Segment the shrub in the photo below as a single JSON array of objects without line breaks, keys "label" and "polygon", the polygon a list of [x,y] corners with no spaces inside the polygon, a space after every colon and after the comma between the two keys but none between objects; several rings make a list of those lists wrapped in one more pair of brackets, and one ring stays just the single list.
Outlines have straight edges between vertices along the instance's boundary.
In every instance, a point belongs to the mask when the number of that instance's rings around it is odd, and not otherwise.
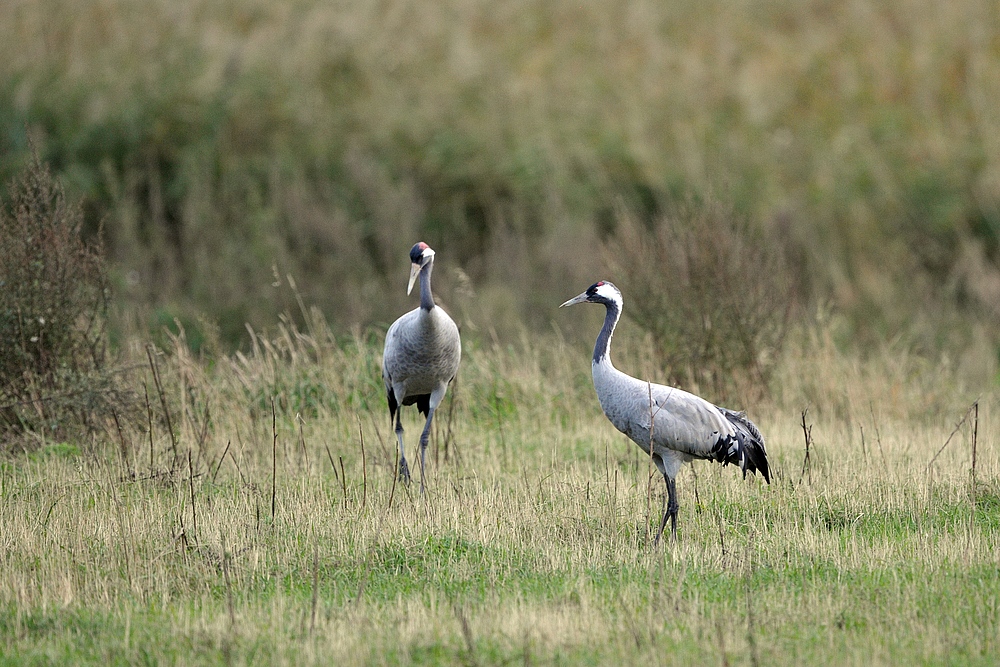
[{"label": "shrub", "polygon": [[792,273],[785,264],[784,243],[719,204],[688,201],[641,224],[628,214],[620,215],[615,231],[604,243],[605,253],[626,297],[625,314],[651,335],[671,383],[705,391],[720,401],[753,398],[745,394],[765,392],[772,368],[780,352],[794,300]]},{"label": "shrub", "polygon": [[0,341],[0,429],[7,434],[35,431],[62,434],[79,426],[92,426],[95,412],[118,395],[106,367],[105,317],[108,303],[108,280],[99,244],[85,242],[81,235],[82,213],[79,207],[68,203],[61,188],[36,155],[20,177],[9,183],[10,202],[0,205]]}]

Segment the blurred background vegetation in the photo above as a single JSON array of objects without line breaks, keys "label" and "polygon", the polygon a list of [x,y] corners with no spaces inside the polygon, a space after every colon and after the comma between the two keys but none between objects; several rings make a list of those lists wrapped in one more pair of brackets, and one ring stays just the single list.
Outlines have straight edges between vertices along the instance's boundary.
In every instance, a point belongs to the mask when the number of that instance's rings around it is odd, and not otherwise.
[{"label": "blurred background vegetation", "polygon": [[[740,343],[740,364],[766,380],[790,324],[822,322],[839,345],[860,351],[885,343],[932,356],[949,355],[979,381],[995,382],[1000,323],[1000,6],[987,0],[865,2],[806,0],[663,2],[439,0],[424,3],[293,0],[46,0],[5,3],[0,22],[0,181],[9,185],[32,163],[32,145],[82,211],[84,236],[100,234],[109,264],[113,343],[181,324],[194,348],[211,339],[228,351],[249,345],[246,326],[269,327],[280,313],[302,313],[295,299],[320,307],[335,330],[386,324],[413,303],[405,298],[406,250],[419,239],[439,250],[435,287],[468,334],[502,340],[558,325],[566,336],[592,339],[591,313],[556,314],[555,306],[601,277],[622,286],[630,312],[677,380],[714,385],[718,377],[697,378],[699,361],[720,345],[706,331]],[[737,323],[723,326],[718,314],[740,309]]]}]

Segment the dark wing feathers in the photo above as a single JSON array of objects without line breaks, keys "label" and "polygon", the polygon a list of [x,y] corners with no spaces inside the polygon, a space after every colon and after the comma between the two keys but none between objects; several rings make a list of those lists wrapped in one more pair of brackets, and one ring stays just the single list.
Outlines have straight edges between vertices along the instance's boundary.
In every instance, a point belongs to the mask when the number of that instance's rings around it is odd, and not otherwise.
[{"label": "dark wing feathers", "polygon": [[[428,415],[430,407],[430,394],[424,394],[420,395],[414,395],[408,396],[402,401],[402,405],[405,406],[416,404],[419,412],[426,416]],[[387,400],[390,413],[390,422],[392,423],[396,413],[400,406],[391,385],[387,389]]]},{"label": "dark wing feathers", "polygon": [[419,395],[415,395],[407,396],[403,401],[403,406],[416,404],[419,412],[423,414],[425,417],[428,415],[430,407],[430,394],[423,394]]},{"label": "dark wing feathers", "polygon": [[716,406],[723,415],[734,427],[735,435],[720,439],[713,451],[716,459],[724,464],[730,464],[738,465],[742,470],[745,478],[747,472],[754,472],[759,471],[766,481],[770,484],[770,475],[763,436],[755,424],[747,418],[744,412],[739,412]]},{"label": "dark wing feathers", "polygon": [[387,381],[387,398],[390,415],[390,422],[391,424],[399,407],[392,386]]}]

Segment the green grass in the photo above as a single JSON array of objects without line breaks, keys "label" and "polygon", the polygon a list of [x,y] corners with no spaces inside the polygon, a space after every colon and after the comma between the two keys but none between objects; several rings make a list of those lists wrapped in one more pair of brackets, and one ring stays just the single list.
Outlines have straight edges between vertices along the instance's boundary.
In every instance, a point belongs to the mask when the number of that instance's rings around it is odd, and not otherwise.
[{"label": "green grass", "polygon": [[[293,504],[330,508],[320,516],[268,520],[254,533],[251,518],[237,516],[250,510],[237,486],[217,490],[221,497],[203,506],[202,537],[194,547],[172,547],[169,533],[157,550],[134,544],[139,556],[128,575],[115,539],[64,556],[65,544],[33,563],[6,562],[22,581],[24,598],[6,604],[0,623],[10,657],[95,662],[115,653],[125,663],[179,661],[376,662],[415,664],[521,661],[602,663],[620,657],[633,663],[658,655],[665,662],[749,660],[751,655],[770,664],[815,660],[841,662],[914,660],[922,664],[993,664],[997,643],[1000,572],[995,563],[996,526],[962,520],[964,508],[929,509],[831,527],[827,510],[798,501],[803,490],[751,490],[729,485],[742,502],[763,500],[762,512],[729,513],[727,504],[685,509],[680,546],[655,550],[646,545],[641,502],[623,498],[617,513],[601,498],[567,516],[576,494],[554,492],[548,508],[528,491],[463,487],[461,499],[448,492],[427,503],[413,497],[387,512],[385,489],[371,496],[372,510],[344,509],[329,489],[281,488],[279,513],[294,512]],[[43,600],[49,593],[31,580],[54,578],[52,596],[75,590],[74,598]],[[136,508],[151,508],[140,486],[123,502]],[[715,535],[714,511],[723,515],[725,549]],[[46,490],[40,487],[19,502],[45,504]],[[166,506],[183,503],[184,490],[160,496]],[[226,569],[218,538],[229,527]],[[311,617],[314,575],[317,597],[315,625]],[[160,563],[139,563],[144,552]],[[939,540],[958,544],[940,549]]]},{"label": "green grass", "polygon": [[[972,414],[928,468],[969,405],[960,390],[928,414],[919,398],[925,381],[941,388],[956,380],[946,369],[885,357],[861,366],[831,350],[812,349],[809,357],[826,359],[805,385],[786,382],[783,402],[763,401],[750,410],[766,435],[775,478],[771,484],[704,462],[680,475],[679,542],[650,545],[662,509],[663,487],[637,449],[606,422],[588,385],[588,353],[552,338],[505,348],[469,344],[454,401],[446,459],[449,402],[440,411],[429,461],[427,496],[393,481],[395,449],[377,379],[378,338],[358,337],[340,344],[316,322],[313,336],[291,329],[259,340],[256,354],[197,363],[180,344],[160,361],[182,460],[171,475],[172,446],[161,419],[154,420],[152,464],[144,426],[126,428],[124,458],[117,437],[76,444],[56,443],[6,458],[0,471],[0,662],[12,664],[108,663],[297,664],[900,664],[996,664],[1000,641],[1000,496],[995,394],[979,397],[976,486],[971,485]],[[809,467],[803,475],[801,412],[807,390],[876,366],[883,370],[846,386],[836,411],[813,403],[806,418],[814,428]],[[644,342],[624,336],[617,357],[621,368],[639,368]],[[290,386],[318,387],[338,400],[315,400],[306,411],[291,399]],[[275,430],[265,394],[277,386]],[[904,377],[908,382],[893,404],[882,401]],[[414,442],[420,423],[407,414],[408,442]],[[200,419],[208,405],[211,418],[206,438]]]}]

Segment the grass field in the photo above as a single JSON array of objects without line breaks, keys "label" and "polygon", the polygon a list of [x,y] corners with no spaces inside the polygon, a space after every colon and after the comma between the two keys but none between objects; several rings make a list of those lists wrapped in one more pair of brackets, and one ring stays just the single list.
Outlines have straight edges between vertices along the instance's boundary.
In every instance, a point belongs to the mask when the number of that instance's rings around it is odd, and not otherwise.
[{"label": "grass field", "polygon": [[[747,407],[766,435],[774,476],[772,486],[711,463],[697,463],[680,476],[679,542],[654,548],[649,541],[663,507],[663,485],[639,450],[604,420],[589,382],[589,349],[551,335],[500,348],[468,336],[460,378],[440,412],[428,457],[428,495],[394,482],[395,451],[382,397],[378,334],[337,341],[316,318],[305,332],[288,324],[258,340],[252,354],[196,361],[181,343],[157,358],[163,402],[150,369],[138,371],[150,394],[151,430],[125,428],[119,437],[85,443],[46,442],[29,454],[8,456],[0,469],[0,662],[14,664],[112,663],[327,664],[996,664],[1000,646],[1000,499],[996,395],[964,391],[946,361],[934,365],[887,351],[861,365],[809,335],[778,371],[782,392]],[[622,328],[616,358],[621,368],[658,379],[643,361],[645,341]],[[421,424],[409,414],[407,442],[415,442]],[[802,410],[812,442],[806,466]]]},{"label": "grass field", "polygon": [[[53,362],[34,376],[19,366],[0,382],[28,386],[1,409],[0,484],[0,664],[858,664],[1000,664],[1000,82],[1000,18],[995,0],[839,2],[492,1],[14,0],[0,12],[0,181],[16,177],[37,154],[81,206],[82,230],[104,240],[112,308],[95,319],[116,371],[61,385],[43,383],[73,365],[44,352],[54,321],[31,289],[0,311],[0,324],[47,333],[0,336],[9,358]],[[614,340],[617,366],[653,382],[682,377],[684,388],[747,411],[766,436],[774,483],[701,461],[681,473],[679,542],[652,546],[665,492],[642,453],[603,418],[590,381],[590,350],[601,318],[591,309],[558,312],[556,305],[601,277],[618,281],[631,307]],[[434,288],[463,329],[461,373],[436,418],[425,496],[395,480],[396,455],[378,368],[385,325],[414,303],[402,290],[408,246],[421,239],[440,251]],[[120,412],[83,411],[84,397],[60,411],[40,408],[45,389],[84,388]],[[78,439],[33,434],[74,432],[66,415],[83,413],[99,435]],[[407,412],[410,464],[421,423]]]}]

